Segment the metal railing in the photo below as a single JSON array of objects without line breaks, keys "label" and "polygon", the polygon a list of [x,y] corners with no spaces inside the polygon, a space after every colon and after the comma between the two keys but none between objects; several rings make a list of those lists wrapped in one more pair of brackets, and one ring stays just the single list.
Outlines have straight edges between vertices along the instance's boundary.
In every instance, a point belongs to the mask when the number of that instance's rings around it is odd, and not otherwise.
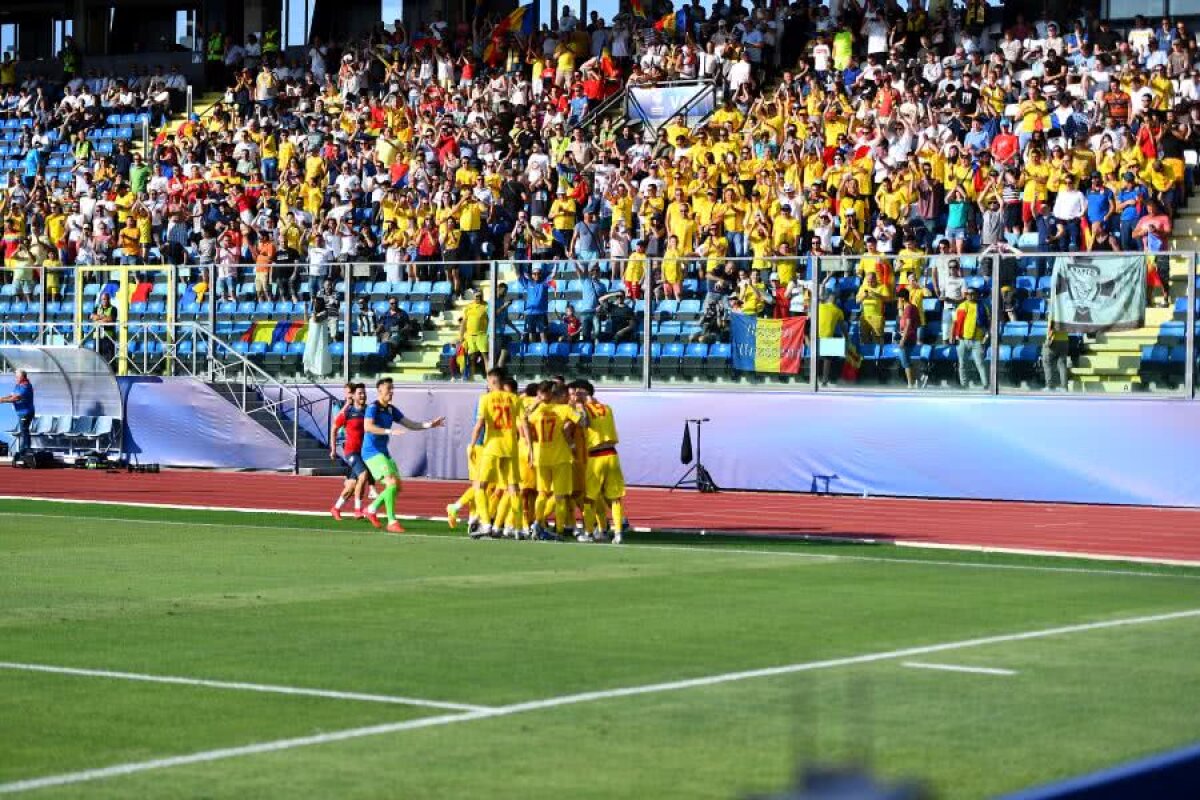
[{"label": "metal railing", "polygon": [[[819,301],[822,288],[833,287],[846,312],[846,325],[862,329],[856,282],[861,267],[875,256],[822,256],[802,255],[793,257],[753,258],[690,256],[681,259],[686,297],[693,309],[691,319],[671,328],[672,346],[692,344],[689,334],[695,327],[695,304],[706,307],[705,296],[714,288],[713,267],[758,273],[766,286],[769,272],[796,272],[811,296],[809,304],[799,304],[807,319],[805,340],[808,345],[804,363],[795,374],[782,375],[754,370],[710,370],[704,374],[717,380],[699,381],[682,369],[672,371],[674,355],[662,358],[662,309],[676,307],[662,301],[670,291],[664,280],[662,259],[649,259],[638,286],[642,298],[633,309],[638,328],[627,339],[639,347],[633,366],[621,376],[598,370],[591,373],[596,382],[649,388],[699,386],[709,389],[752,385],[766,389],[845,391],[847,386],[821,385],[819,372],[822,308]],[[1194,397],[1196,380],[1197,254],[1191,251],[1156,254],[1116,253],[1104,257],[1140,259],[1150,267],[1148,274],[1173,266],[1174,280],[1164,274],[1171,313],[1146,311],[1153,321],[1140,340],[1136,334],[1108,333],[1083,338],[1084,353],[1078,350],[1080,337],[1075,336],[1070,363],[1073,388],[1135,394],[1143,388],[1174,397]],[[288,387],[289,382],[265,369],[254,359],[237,354],[232,366],[217,361],[218,342],[232,353],[217,324],[248,327],[253,320],[273,319],[270,315],[236,316],[218,310],[219,300],[214,300],[216,268],[185,267],[194,275],[202,269],[206,313],[177,315],[165,325],[145,316],[128,323],[123,309],[120,313],[125,330],[161,343],[161,348],[137,349],[129,369],[162,374],[192,374],[220,382],[237,373],[250,386]],[[1040,385],[1036,374],[1013,385],[1005,386],[1006,371],[1012,366],[1036,370],[1042,362],[1029,350],[1042,344],[1032,338],[1034,330],[1045,332],[1046,325],[1033,325],[1019,348],[1023,361],[1008,358],[1018,354],[1018,346],[1005,341],[1002,288],[1026,289],[1044,307],[1035,316],[1045,318],[1052,295],[1055,259],[1065,258],[1069,264],[1102,257],[1096,253],[1077,254],[1008,252],[958,255],[969,278],[988,290],[980,299],[992,310],[984,346],[987,392],[1027,391]],[[561,308],[574,299],[575,283],[592,265],[600,269],[607,292],[624,290],[628,259],[598,258],[533,261],[500,260],[469,263],[477,278],[482,274],[488,313],[487,365],[501,361],[500,353],[520,352],[528,345],[550,339],[530,330],[528,316],[519,306],[525,301],[518,272],[530,273],[534,264],[555,272],[549,295],[548,324],[563,322]],[[350,277],[339,281],[340,317],[338,340],[342,354],[340,368],[330,381],[391,371],[383,358],[364,363],[353,351],[358,300],[385,304],[389,296],[409,300],[432,286],[408,282],[407,264],[357,263],[342,266]],[[91,342],[97,328],[86,320],[91,307],[85,307],[82,319],[65,320],[60,317],[75,299],[67,295],[56,310],[57,320],[50,312],[43,274],[35,286],[23,288],[32,294],[22,319],[36,318],[38,323],[15,321],[5,307],[12,294],[0,291],[0,335],[45,341],[55,336],[67,341]],[[940,336],[921,340],[918,354],[931,347],[927,366],[946,368],[955,357],[942,324]],[[906,257],[920,262],[923,277],[956,256],[951,253],[936,255],[887,255],[896,279]],[[171,265],[142,266],[141,270],[171,275],[168,283],[181,291],[167,299],[169,309],[178,310],[185,290]],[[446,315],[453,306],[454,296],[444,296],[431,311],[447,331],[457,327],[458,317]],[[546,375],[550,365],[523,358],[520,365],[505,362],[520,376]],[[893,302],[884,313],[888,336],[879,343],[880,351],[894,353]],[[212,337],[204,353],[194,344],[190,352],[180,355],[176,347],[188,337]],[[1104,379],[1105,374],[1117,375],[1109,362],[1122,362],[1135,380]],[[239,267],[238,288],[253,279],[253,265]],[[422,269],[451,270],[460,265],[448,261],[422,265]],[[310,305],[299,312],[291,308],[292,320],[308,320]],[[884,358],[870,360],[872,372],[884,373]],[[1138,342],[1136,346],[1112,349],[1121,337]],[[923,334],[939,327],[934,320],[922,320]],[[959,387],[943,375],[941,388],[952,392]],[[586,341],[601,344],[611,332],[600,332]],[[319,384],[324,376],[299,376],[297,380]],[[1150,308],[1162,293],[1157,289],[1144,302]],[[575,336],[562,339],[574,345],[588,338]],[[565,371],[576,363],[555,364],[556,371]],[[403,280],[394,283],[385,280],[389,272]],[[0,268],[0,285],[11,282]],[[112,267],[113,271],[140,269],[135,267]],[[728,344],[728,338],[719,338],[711,344]],[[1172,321],[1159,332],[1157,322]],[[59,283],[65,288],[71,284],[65,276]],[[75,281],[75,292],[83,291],[81,282]],[[867,388],[867,383],[857,383],[854,390]],[[496,303],[496,297],[507,298],[503,304]],[[946,314],[944,307],[930,313]]]}]

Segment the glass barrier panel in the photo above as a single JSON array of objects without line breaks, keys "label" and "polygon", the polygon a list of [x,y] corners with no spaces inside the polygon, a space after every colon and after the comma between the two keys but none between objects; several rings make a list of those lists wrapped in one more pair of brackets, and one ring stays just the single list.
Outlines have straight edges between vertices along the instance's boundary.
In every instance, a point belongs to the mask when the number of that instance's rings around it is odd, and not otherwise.
[{"label": "glass barrier panel", "polygon": [[1003,296],[999,320],[1000,392],[1065,392],[1095,394],[1142,394],[1179,395],[1184,391],[1186,359],[1187,282],[1191,263],[1191,254],[1154,254],[1140,252],[1026,253],[1002,259]]},{"label": "glass barrier panel", "polygon": [[42,288],[34,269],[22,266],[10,265],[0,267],[0,344],[31,344],[39,341]]},{"label": "glass barrier panel", "polygon": [[702,256],[677,264],[668,257],[655,264],[655,296],[651,311],[651,381],[661,383],[728,383],[805,388],[809,386],[808,317],[812,293],[810,260],[807,256],[747,258],[707,258]]},{"label": "glass barrier panel", "polygon": [[977,255],[928,254],[913,244],[887,252],[870,249],[862,255],[820,257],[817,321],[819,387],[876,391],[988,391],[992,353],[988,332],[992,280],[990,260]]},{"label": "glass barrier panel", "polygon": [[644,286],[626,280],[628,263],[620,260],[564,260],[498,262],[498,296],[496,304],[497,362],[522,384],[559,375],[569,378],[584,377],[596,383],[642,384],[646,351],[644,339]]},{"label": "glass barrier panel", "polygon": [[335,370],[340,376],[345,352],[350,352],[349,373],[352,379],[370,383],[385,375],[402,382],[442,381],[467,376],[481,381],[488,365],[488,307],[490,271],[489,262],[396,260],[385,263],[359,263],[351,266],[351,283],[338,282],[337,288],[350,304],[348,318],[345,306],[340,307],[336,333],[331,345]]}]

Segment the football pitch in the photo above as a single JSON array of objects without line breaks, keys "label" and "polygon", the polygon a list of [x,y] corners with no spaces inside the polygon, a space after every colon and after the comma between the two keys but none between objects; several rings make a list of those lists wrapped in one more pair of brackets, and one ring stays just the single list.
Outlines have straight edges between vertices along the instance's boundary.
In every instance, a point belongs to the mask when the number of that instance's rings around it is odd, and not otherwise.
[{"label": "football pitch", "polygon": [[851,545],[635,535],[627,546],[471,541],[436,522],[407,522],[408,536],[384,536],[365,524],[310,517],[2,500],[0,517],[0,793],[39,798],[612,798],[731,798],[786,789],[798,762],[863,762],[889,778],[919,778],[940,797],[981,799],[1200,740],[1200,569]]}]

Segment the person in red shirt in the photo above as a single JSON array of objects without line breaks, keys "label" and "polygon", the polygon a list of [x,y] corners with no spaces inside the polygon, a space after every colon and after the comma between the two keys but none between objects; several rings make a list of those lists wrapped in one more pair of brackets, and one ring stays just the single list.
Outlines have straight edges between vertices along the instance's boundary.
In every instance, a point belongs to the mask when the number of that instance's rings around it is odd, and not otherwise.
[{"label": "person in red shirt", "polygon": [[918,385],[912,358],[914,350],[918,343],[918,335],[920,324],[920,313],[916,305],[910,301],[910,293],[908,288],[901,288],[897,293],[898,306],[897,311],[897,330],[898,360],[904,372],[907,382],[908,388],[916,388]]},{"label": "person in red shirt", "polygon": [[330,435],[330,459],[337,460],[337,432],[344,429],[344,438],[342,446],[342,457],[346,464],[345,479],[342,489],[330,512],[335,520],[341,520],[341,510],[346,502],[353,496],[355,508],[354,519],[363,519],[362,502],[367,486],[372,483],[370,473],[361,455],[364,433],[364,422],[367,406],[367,395],[364,383],[356,383],[347,385],[348,402],[334,420]]},{"label": "person in red shirt", "polygon": [[1013,166],[1020,149],[1018,136],[1012,133],[1012,122],[1005,118],[1001,123],[1001,132],[993,139],[990,149],[991,154],[998,166],[1004,167]]}]

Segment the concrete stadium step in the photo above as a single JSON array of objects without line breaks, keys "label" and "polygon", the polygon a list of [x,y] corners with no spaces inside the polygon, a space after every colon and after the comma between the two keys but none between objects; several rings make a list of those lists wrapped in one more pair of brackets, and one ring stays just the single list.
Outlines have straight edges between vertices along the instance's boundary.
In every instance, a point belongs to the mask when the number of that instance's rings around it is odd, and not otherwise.
[{"label": "concrete stadium step", "polygon": [[[210,383],[209,387],[229,402],[238,413],[244,413],[281,441],[287,445],[292,435],[291,421],[267,412],[260,412],[264,404],[257,392],[248,390],[246,395],[245,412],[241,409],[241,391],[239,387],[223,383]],[[296,447],[297,464],[300,474],[325,476],[341,475],[343,471],[340,463],[329,460],[328,447],[305,431],[303,427],[298,427]]]},{"label": "concrete stadium step", "polygon": [[1080,392],[1094,394],[1126,394],[1141,390],[1141,380],[1137,377],[1132,377],[1124,380],[1116,379],[1089,378],[1077,379],[1073,378],[1070,382],[1072,392]]}]

